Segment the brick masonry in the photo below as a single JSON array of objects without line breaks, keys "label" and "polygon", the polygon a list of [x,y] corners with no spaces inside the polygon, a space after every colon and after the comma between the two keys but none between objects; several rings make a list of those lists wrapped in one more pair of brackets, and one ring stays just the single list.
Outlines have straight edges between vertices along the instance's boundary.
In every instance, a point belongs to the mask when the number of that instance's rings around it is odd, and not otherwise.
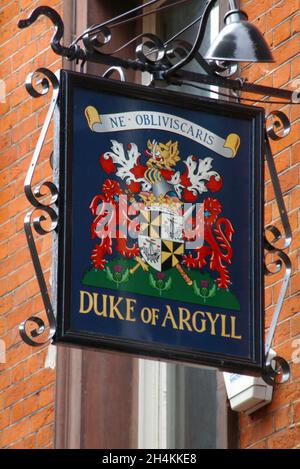
[{"label": "brick masonry", "polygon": [[[287,384],[276,386],[272,403],[249,417],[240,415],[240,447],[245,448],[300,448],[300,363],[293,363],[291,355],[299,349],[300,339],[300,296],[299,249],[300,245],[299,206],[300,199],[299,195],[300,125],[300,106],[264,105],[267,112],[277,109],[284,111],[291,120],[292,126],[290,135],[280,141],[272,142],[276,166],[289,215],[293,233],[293,241],[289,250],[293,272],[275,337],[274,349],[290,363],[292,371],[291,379]],[[300,0],[252,0],[250,1],[241,1],[241,6],[264,34],[273,52],[275,60],[274,64],[255,64],[245,67],[242,76],[257,83],[300,90]],[[270,324],[280,287],[280,275],[267,278],[266,289],[266,327]],[[266,200],[265,223],[280,227],[279,213],[275,202],[269,174],[266,168]]]},{"label": "brick masonry", "polygon": [[[40,67],[47,67],[54,71],[61,67],[61,59],[50,50],[49,45],[53,32],[50,21],[44,17],[37,21],[33,27],[23,30],[17,29],[17,21],[28,16],[32,9],[39,5],[48,4],[62,13],[62,2],[55,0],[40,1],[20,0],[16,1],[0,0],[0,79],[4,81],[6,89],[6,100],[0,103],[0,286],[0,340],[6,345],[6,363],[0,363],[0,448],[52,448],[54,443],[54,398],[55,376],[53,370],[44,367],[48,347],[33,348],[26,345],[21,341],[18,330],[19,323],[31,315],[38,313],[43,314],[43,307],[29,253],[23,228],[23,219],[30,206],[23,193],[24,178],[49,104],[49,95],[38,99],[31,98],[26,91],[24,85],[27,74]],[[47,143],[33,182],[38,183],[49,178],[51,170],[48,160],[51,150],[52,128],[47,137]],[[45,236],[43,240],[38,235],[38,247],[42,255],[42,263],[48,280],[51,258],[51,236]]]},{"label": "brick masonry", "polygon": [[[6,346],[6,363],[0,364],[0,448],[53,448],[54,396],[55,376],[53,371],[45,367],[47,347],[35,349],[23,344],[18,333],[18,324],[32,314],[44,312],[23,229],[23,219],[30,205],[23,194],[23,181],[48,107],[49,97],[33,99],[28,95],[24,87],[24,80],[28,73],[42,66],[55,70],[61,66],[61,61],[48,47],[53,31],[50,21],[43,17],[33,27],[20,31],[16,26],[19,19],[26,17],[33,8],[46,2],[25,0],[0,0],[0,79],[4,81],[7,95],[5,102],[0,102],[0,211],[0,339]],[[281,109],[290,117],[292,124],[291,134],[287,138],[272,144],[281,185],[290,217],[294,239],[289,251],[293,267],[293,273],[275,339],[275,349],[292,364],[292,376],[290,382],[275,389],[273,403],[249,417],[240,415],[240,447],[245,448],[291,448],[300,447],[300,363],[293,364],[291,358],[296,339],[300,337],[300,280],[299,257],[300,239],[299,214],[300,106],[265,105],[266,110]],[[243,70],[244,78],[262,84],[300,89],[300,0],[252,0],[241,2],[250,19],[262,30],[274,53],[276,64],[252,64]],[[280,286],[279,276],[267,280],[266,291],[266,324],[269,325]],[[279,224],[279,214],[275,203],[269,175],[266,168],[266,223]],[[52,130],[50,130],[41,163],[37,169],[34,182],[38,183],[49,178],[50,168],[47,158],[51,151]],[[42,255],[42,261],[48,281],[51,258],[51,236],[38,239],[38,248]],[[56,8],[62,14],[62,1],[47,0],[47,4]]]}]

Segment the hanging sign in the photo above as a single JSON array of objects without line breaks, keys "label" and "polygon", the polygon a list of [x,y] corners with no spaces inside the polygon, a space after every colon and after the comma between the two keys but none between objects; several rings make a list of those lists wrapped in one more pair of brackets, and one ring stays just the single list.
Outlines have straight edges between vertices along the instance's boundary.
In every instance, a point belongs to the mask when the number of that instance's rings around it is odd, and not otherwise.
[{"label": "hanging sign", "polygon": [[263,161],[262,153],[263,117],[262,109],[121,83],[69,72],[62,71],[60,95],[60,161],[59,165],[60,213],[57,284],[58,331],[56,341],[130,353],[136,355],[216,367],[242,373],[259,373],[263,365]]}]

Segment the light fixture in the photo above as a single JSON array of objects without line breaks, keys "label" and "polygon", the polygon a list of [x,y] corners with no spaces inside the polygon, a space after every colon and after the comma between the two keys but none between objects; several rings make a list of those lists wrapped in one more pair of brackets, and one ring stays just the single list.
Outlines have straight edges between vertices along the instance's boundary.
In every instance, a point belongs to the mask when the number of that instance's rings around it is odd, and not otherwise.
[{"label": "light fixture", "polygon": [[[233,62],[275,62],[268,45],[259,29],[248,21],[248,17],[246,13],[236,8],[231,10],[226,14],[224,19],[225,23],[225,27],[219,34],[205,55],[206,60]],[[235,2],[230,2],[231,6],[235,5]]]}]

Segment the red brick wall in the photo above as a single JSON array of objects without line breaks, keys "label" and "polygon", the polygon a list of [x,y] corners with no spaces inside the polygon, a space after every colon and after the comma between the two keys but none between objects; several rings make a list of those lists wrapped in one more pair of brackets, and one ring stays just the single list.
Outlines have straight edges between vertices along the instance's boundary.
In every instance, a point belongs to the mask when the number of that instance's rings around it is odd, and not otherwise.
[{"label": "red brick wall", "polygon": [[[300,106],[266,105],[266,111],[281,109],[291,118],[292,128],[290,135],[280,141],[272,142],[272,147],[275,157],[275,162],[289,215],[293,234],[293,241],[289,250],[293,271],[276,334],[274,347],[277,353],[282,356],[291,364],[292,374],[290,382],[276,387],[272,403],[249,417],[241,415],[240,422],[240,444],[242,448],[291,448],[300,447],[300,363],[292,363],[292,355],[297,344],[294,339],[300,338],[300,293],[299,250],[300,245],[299,218],[300,189],[299,182],[300,138]],[[244,75],[251,81],[272,86],[300,89],[300,0],[252,0],[250,1],[241,1],[241,6],[264,34],[273,52],[276,64],[254,64],[245,68]],[[268,327],[274,310],[280,287],[281,274],[267,280],[266,295],[266,326]],[[276,205],[268,171],[266,168],[266,202],[265,223],[280,226],[279,214]]]},{"label": "red brick wall", "polygon": [[[24,87],[24,80],[28,73],[43,65],[55,70],[61,66],[61,61],[48,47],[53,31],[49,20],[42,18],[32,27],[21,31],[16,28],[18,20],[27,16],[31,9],[46,2],[24,0],[14,1],[2,0],[0,4],[0,79],[5,81],[7,94],[6,103],[0,103],[0,295],[0,340],[4,340],[7,350],[6,364],[0,364],[0,448],[40,448],[53,447],[54,395],[54,372],[44,366],[48,347],[34,349],[24,344],[19,337],[18,324],[30,315],[43,312],[43,306],[30,258],[23,229],[24,216],[30,206],[23,193],[23,181],[48,107],[49,97],[34,99],[29,96]],[[290,136],[272,144],[276,164],[289,213],[294,237],[289,253],[292,259],[293,273],[275,339],[275,350],[291,363],[292,375],[290,382],[275,388],[273,403],[249,417],[241,415],[240,447],[275,448],[292,448],[300,445],[300,363],[292,364],[293,340],[300,337],[300,304],[299,239],[299,207],[300,195],[299,178],[300,134],[299,105],[282,108],[290,117],[293,125]],[[252,0],[241,2],[244,9],[264,33],[274,53],[276,64],[253,64],[244,70],[244,76],[251,81],[275,86],[300,87],[300,0]],[[272,315],[280,286],[280,276],[268,281],[266,291],[267,326]],[[266,223],[279,223],[278,214],[269,177],[266,170]],[[38,167],[34,183],[46,179],[50,173],[48,158],[51,147],[51,131],[41,162]],[[37,237],[48,280],[51,258],[51,237]],[[46,4],[62,10],[62,1],[47,0]],[[268,111],[279,106],[266,106]]]},{"label": "red brick wall", "polygon": [[[29,12],[37,6],[45,3],[62,11],[62,1],[55,0],[39,1],[21,0],[17,1],[1,0],[0,7],[0,77],[6,84],[6,103],[0,103],[0,288],[0,338],[6,345],[6,363],[0,365],[0,448],[40,448],[53,447],[54,395],[54,372],[44,366],[48,347],[33,348],[26,345],[21,341],[18,330],[19,323],[31,315],[38,313],[43,314],[43,307],[23,228],[23,219],[30,205],[23,193],[23,182],[47,109],[50,96],[34,99],[27,94],[24,84],[27,74],[42,66],[55,70],[61,67],[61,61],[48,47],[53,31],[50,21],[43,16],[33,27],[23,30],[17,28],[18,19],[27,17]],[[48,159],[51,149],[51,130],[47,138],[48,144],[42,156],[43,161],[39,165],[34,180],[35,184],[45,179],[51,174]],[[51,260],[51,235],[43,237],[38,236],[38,248],[43,253],[42,262],[48,279]]]}]

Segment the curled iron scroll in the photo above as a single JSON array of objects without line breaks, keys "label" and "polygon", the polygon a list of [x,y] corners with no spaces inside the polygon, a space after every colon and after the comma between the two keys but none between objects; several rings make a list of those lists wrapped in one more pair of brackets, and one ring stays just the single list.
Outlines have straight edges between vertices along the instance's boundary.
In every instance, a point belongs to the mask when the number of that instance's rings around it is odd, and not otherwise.
[{"label": "curled iron scroll", "polygon": [[[271,179],[280,216],[283,232],[277,227],[273,225],[269,225],[265,227],[265,247],[266,251],[265,260],[265,275],[271,275],[276,274],[284,268],[285,270],[274,313],[271,322],[265,345],[265,366],[263,374],[263,379],[269,384],[273,385],[277,383],[281,384],[287,381],[290,375],[290,368],[288,363],[284,358],[277,356],[270,359],[270,352],[276,328],[282,308],[292,270],[291,262],[289,256],[283,251],[291,246],[292,236],[292,232],[282,193],[269,139],[277,141],[287,136],[290,132],[290,122],[287,116],[281,111],[272,111],[266,118],[268,121],[265,138],[265,147],[266,159],[270,174]],[[272,257],[272,261],[268,263],[268,257]]]},{"label": "curled iron scroll", "polygon": [[[38,98],[48,93],[50,89],[50,85],[52,85],[53,91],[51,101],[47,115],[36,145],[33,155],[25,180],[24,189],[26,197],[33,206],[41,208],[52,204],[57,200],[58,194],[56,186],[51,182],[46,182],[33,189],[32,185],[32,181],[35,170],[44,142],[52,117],[58,96],[59,86],[58,80],[55,74],[49,70],[44,68],[40,68],[27,76],[26,83],[26,88],[29,94],[34,98]],[[50,204],[43,204],[39,199],[45,195],[42,190],[50,191],[51,199]],[[41,91],[36,87],[41,84]],[[34,81],[38,78],[38,82]]]},{"label": "curled iron scroll", "polygon": [[[92,35],[86,34],[84,35],[82,40],[85,47],[88,51],[92,52],[95,50],[103,48],[106,45],[110,43],[112,37],[111,30],[106,26],[102,26],[100,30],[95,34],[91,36]],[[106,55],[111,55],[111,53],[110,53]]]},{"label": "curled iron scroll", "polygon": [[27,19],[23,19],[18,22],[18,27],[21,29],[27,28],[37,21],[40,16],[45,16],[49,18],[52,22],[55,28],[55,32],[52,38],[51,45],[54,52],[59,55],[69,57],[67,58],[74,59],[77,52],[77,46],[65,47],[61,44],[64,33],[64,24],[61,17],[56,10],[48,6],[39,6],[32,11],[30,15]]},{"label": "curled iron scroll", "polygon": [[111,78],[114,73],[115,73],[119,76],[119,80],[122,82],[126,82],[126,75],[124,71],[121,67],[110,67],[103,73],[102,78]]},{"label": "curled iron scroll", "polygon": [[[56,211],[52,206],[57,201],[58,195],[58,190],[55,184],[51,181],[47,181],[34,188],[32,184],[34,174],[43,146],[45,139],[54,111],[57,102],[59,91],[59,81],[55,74],[49,70],[44,68],[40,68],[29,75],[26,81],[26,88],[29,94],[34,98],[38,98],[47,94],[52,86],[53,91],[51,101],[46,118],[39,136],[38,141],[25,179],[24,188],[25,195],[34,209],[27,213],[24,220],[24,228],[33,264],[40,289],[46,313],[49,327],[49,332],[44,340],[35,340],[43,337],[47,329],[47,326],[42,318],[37,316],[32,316],[23,322],[19,327],[20,334],[22,338],[28,345],[35,346],[39,346],[47,342],[54,336],[56,328],[56,322],[44,275],[39,258],[37,250],[32,227],[40,235],[45,235],[51,232],[57,228],[58,218]],[[41,198],[50,195],[50,200],[41,202]],[[46,221],[51,222],[48,228],[44,225]]]},{"label": "curled iron scroll", "polygon": [[[19,329],[20,334],[25,343],[32,346],[40,346],[51,340],[55,333],[56,329],[56,322],[52,306],[44,276],[37,251],[32,228],[32,218],[35,212],[40,209],[37,208],[27,214],[24,221],[24,228],[36,275],[39,285],[46,313],[49,326],[49,332],[44,340],[35,340],[41,338],[47,330],[47,326],[42,318],[37,316],[32,316],[30,317],[20,324]],[[41,215],[33,220],[33,225],[36,231],[40,234],[46,234],[56,228],[57,224],[57,216],[55,211],[49,207],[44,212],[51,217],[51,226],[50,230],[45,230],[42,225],[42,224],[46,219],[45,215]],[[33,329],[32,326],[36,326]]]},{"label": "curled iron scroll", "polygon": [[[270,250],[272,248],[277,249],[280,241],[283,242],[279,249],[285,249],[290,246],[292,239],[292,233],[283,197],[277,172],[273,157],[272,151],[269,138],[275,141],[283,138],[290,133],[290,122],[287,116],[282,111],[272,111],[265,119],[272,118],[272,122],[267,126],[265,142],[266,158],[267,164],[269,169],[270,175],[281,220],[282,227],[284,231],[284,237],[281,232],[277,227],[269,226],[265,227],[265,235],[266,249]],[[273,235],[271,242],[267,236],[268,232]]]},{"label": "curled iron scroll", "polygon": [[[192,51],[193,45],[187,41],[182,39],[178,39],[171,42],[166,46],[166,56],[170,59],[178,58],[184,60],[190,53]],[[194,54],[193,58],[207,73],[212,74],[213,69],[204,59],[197,49]]]},{"label": "curled iron scroll", "polygon": [[[267,120],[271,118],[272,119],[272,123],[267,124],[267,132],[269,137],[273,140],[279,140],[285,137],[289,134],[291,130],[291,126],[290,121],[286,114],[281,111],[271,111],[266,117]],[[282,132],[281,134],[279,133]]]},{"label": "curled iron scroll", "polygon": [[[282,307],[283,302],[291,274],[291,262],[289,256],[281,250],[268,251],[265,257],[265,275],[272,275],[280,272],[284,266],[285,271],[284,276],[278,298],[274,314],[271,323],[268,335],[266,342],[266,355],[268,354],[271,347],[276,327]],[[270,255],[274,258],[270,264],[268,264],[267,260]],[[269,269],[272,264],[274,266],[274,270]]]},{"label": "curled iron scroll", "polygon": [[[164,43],[155,35],[150,33],[146,33],[141,35],[141,39],[146,39],[140,43],[136,48],[136,56],[138,60],[145,64],[151,64],[162,63],[166,53]],[[155,54],[155,58],[151,58],[151,50]],[[144,51],[148,49],[148,53]]]},{"label": "curled iron scroll", "polygon": [[268,358],[262,376],[265,382],[273,387],[275,384],[283,384],[289,380],[290,376],[290,369],[289,365],[286,360],[278,356],[276,356],[268,360]]}]

